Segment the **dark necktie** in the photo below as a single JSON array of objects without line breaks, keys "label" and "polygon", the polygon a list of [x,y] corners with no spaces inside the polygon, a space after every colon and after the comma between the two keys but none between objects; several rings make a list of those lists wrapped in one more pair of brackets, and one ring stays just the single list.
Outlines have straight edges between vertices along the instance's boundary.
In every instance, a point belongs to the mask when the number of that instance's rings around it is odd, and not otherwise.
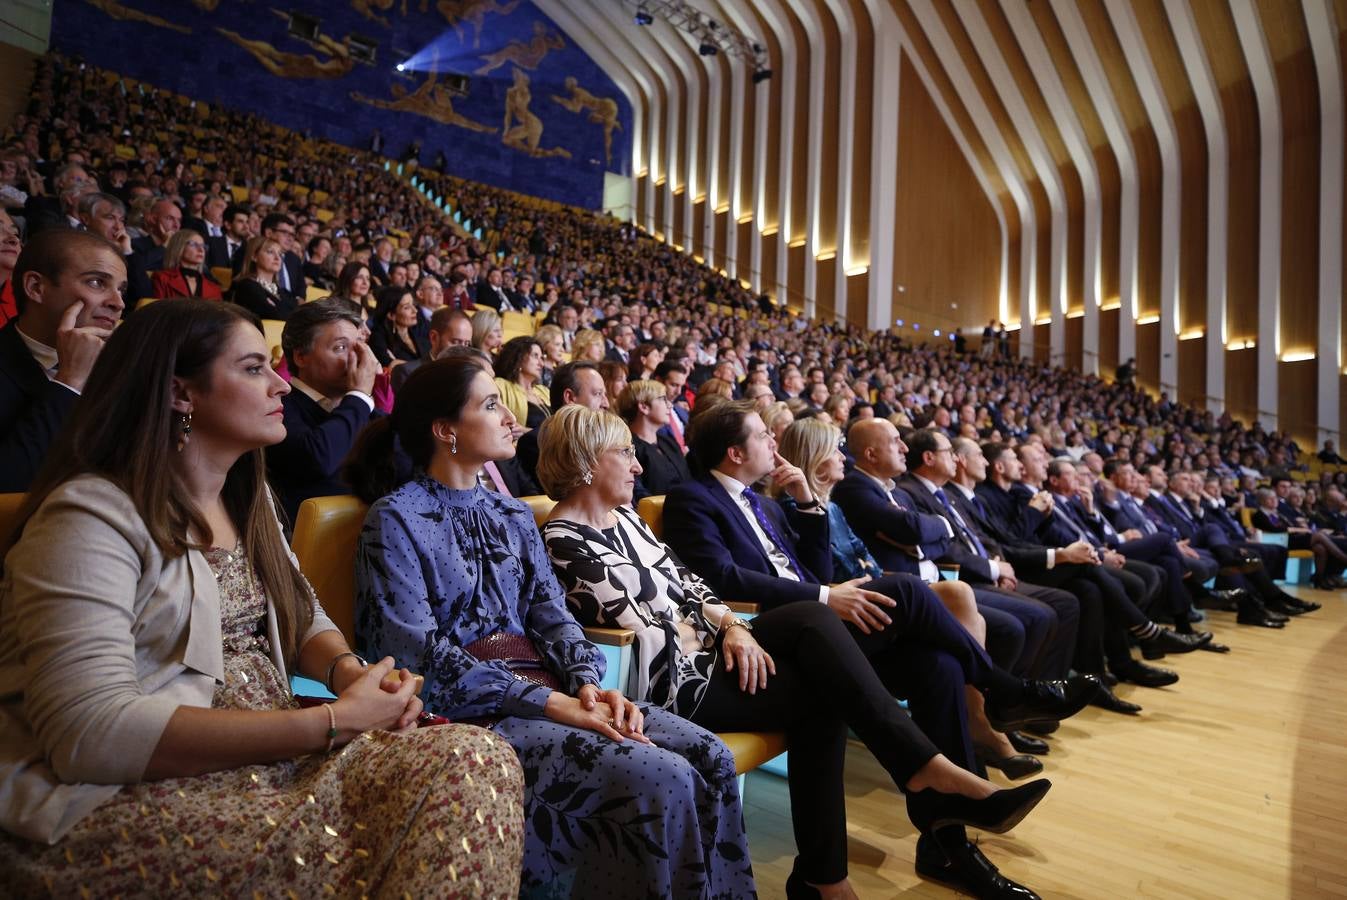
[{"label": "dark necktie", "polygon": [[793,572],[801,582],[807,582],[802,569],[795,556],[787,544],[781,537],[762,507],[758,497],[751,487],[745,487],[743,494],[753,512],[754,516],[764,533],[773,544],[787,559]]},{"label": "dark necktie", "polygon": [[1056,498],[1055,506],[1058,512],[1066,522],[1074,528],[1079,538],[1085,540],[1093,546],[1100,547],[1100,542],[1095,535],[1081,524],[1070,509],[1069,502],[1060,498]]},{"label": "dark necktie", "polygon": [[1134,521],[1140,521],[1142,532],[1147,535],[1152,535],[1158,532],[1158,528],[1145,513],[1145,512],[1133,498],[1126,496],[1122,496],[1122,502],[1128,504]]},{"label": "dark necktie", "polygon": [[944,508],[951,522],[958,531],[965,544],[979,556],[985,559],[990,558],[984,546],[974,533],[968,527],[962,517],[953,507],[943,489],[937,487],[934,491],[934,495]]}]

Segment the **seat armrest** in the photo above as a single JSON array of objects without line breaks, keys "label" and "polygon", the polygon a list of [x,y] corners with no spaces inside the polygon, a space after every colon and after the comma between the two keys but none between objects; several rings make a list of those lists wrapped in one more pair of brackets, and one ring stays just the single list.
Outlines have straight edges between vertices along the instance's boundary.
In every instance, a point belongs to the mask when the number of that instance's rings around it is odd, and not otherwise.
[{"label": "seat armrest", "polygon": [[733,601],[725,601],[725,605],[732,611],[736,613],[755,615],[761,613],[761,605],[756,603]]},{"label": "seat armrest", "polygon": [[631,645],[634,641],[634,632],[628,629],[601,627],[584,627],[584,633],[586,638],[595,644],[621,647]]}]

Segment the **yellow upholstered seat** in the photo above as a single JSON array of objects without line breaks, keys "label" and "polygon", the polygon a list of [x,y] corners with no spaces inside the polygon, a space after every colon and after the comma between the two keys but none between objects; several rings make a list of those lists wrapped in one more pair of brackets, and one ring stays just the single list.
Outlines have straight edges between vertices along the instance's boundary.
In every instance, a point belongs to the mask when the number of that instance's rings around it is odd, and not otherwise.
[{"label": "yellow upholstered seat", "polygon": [[359,535],[367,509],[366,505],[353,495],[311,498],[304,501],[298,511],[292,546],[301,571],[310,582],[321,605],[349,642],[354,645],[355,554]]},{"label": "yellow upholstered seat", "polygon": [[233,273],[231,267],[211,267],[210,271],[215,280],[219,283],[222,291],[227,291],[232,284]]},{"label": "yellow upholstered seat", "polygon": [[665,495],[655,495],[642,498],[637,505],[637,512],[658,539],[663,540],[663,519]]},{"label": "yellow upholstered seat", "polygon": [[533,495],[518,498],[529,506],[532,511],[537,526],[541,528],[547,517],[555,506],[557,502],[544,495]]},{"label": "yellow upholstered seat", "polygon": [[536,320],[532,313],[515,311],[506,311],[501,315],[502,321],[502,331],[512,334],[530,336],[536,332]]}]

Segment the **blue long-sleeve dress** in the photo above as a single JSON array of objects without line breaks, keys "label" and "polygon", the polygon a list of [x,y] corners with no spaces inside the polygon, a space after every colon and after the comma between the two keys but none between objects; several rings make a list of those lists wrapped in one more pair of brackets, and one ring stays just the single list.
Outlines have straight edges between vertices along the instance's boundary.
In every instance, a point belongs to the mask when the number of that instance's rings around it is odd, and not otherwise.
[{"label": "blue long-sleeve dress", "polygon": [[528,507],[515,499],[482,489],[452,490],[422,474],[371,506],[362,531],[356,563],[358,643],[370,659],[387,656],[427,677],[422,696],[427,708],[453,719],[500,715],[492,730],[512,744],[524,768],[525,843],[521,889],[524,895],[551,897],[742,897],[755,895],[732,754],[713,734],[661,709],[641,704],[652,747],[627,740],[619,744],[597,733],[550,721],[542,713],[551,689],[516,677],[503,661],[479,661],[462,648],[497,631],[527,636],[570,695],[603,677],[604,659],[570,614]]}]

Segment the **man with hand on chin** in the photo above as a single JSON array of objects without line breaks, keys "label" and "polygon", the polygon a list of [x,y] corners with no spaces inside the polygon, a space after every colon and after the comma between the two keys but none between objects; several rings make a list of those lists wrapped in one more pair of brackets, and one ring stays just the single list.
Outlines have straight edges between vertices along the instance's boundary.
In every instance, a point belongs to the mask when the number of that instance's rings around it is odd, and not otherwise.
[{"label": "man with hand on chin", "polygon": [[59,228],[41,232],[27,243],[16,262],[13,278],[18,314],[0,332],[0,492],[21,492],[28,488],[85,385],[104,344],[121,317],[128,272],[118,248],[97,234]]},{"label": "man with hand on chin", "polygon": [[287,319],[282,336],[282,349],[291,374],[291,391],[282,400],[287,435],[284,441],[268,449],[267,460],[271,480],[292,523],[303,500],[311,497],[350,493],[348,486],[340,480],[340,468],[360,432],[375,413],[372,395],[375,379],[382,368],[362,337],[360,317],[344,301],[328,299],[302,305]]}]

